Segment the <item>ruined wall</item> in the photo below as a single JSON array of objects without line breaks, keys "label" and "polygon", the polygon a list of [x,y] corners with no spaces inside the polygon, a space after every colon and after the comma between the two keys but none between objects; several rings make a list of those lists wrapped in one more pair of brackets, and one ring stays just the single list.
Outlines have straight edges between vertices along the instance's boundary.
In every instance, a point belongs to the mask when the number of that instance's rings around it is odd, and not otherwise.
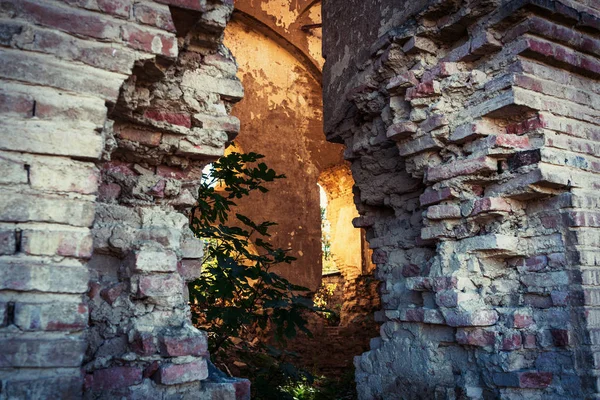
[{"label": "ruined wall", "polygon": [[269,185],[269,192],[265,194],[255,193],[250,198],[239,200],[237,210],[257,221],[272,221],[278,223],[270,231],[273,236],[269,239],[275,246],[292,250],[290,254],[298,259],[291,264],[276,266],[275,271],[295,283],[316,290],[320,283],[321,273],[321,229],[318,180],[322,171],[342,163],[342,146],[325,142],[322,127],[322,111],[321,88],[308,69],[292,54],[274,40],[235,18],[228,26],[225,32],[225,43],[235,56],[239,66],[238,75],[246,91],[245,98],[233,107],[232,114],[239,118],[243,134],[234,141],[241,151],[265,154],[264,162],[279,173],[285,174],[286,178]]},{"label": "ruined wall", "polygon": [[200,273],[201,246],[187,231],[186,209],[193,204],[196,185],[202,166],[223,153],[225,144],[239,131],[239,121],[228,116],[232,102],[239,100],[243,93],[232,56],[221,44],[223,30],[234,6],[229,1],[50,1],[9,0],[0,2],[0,108],[1,112],[0,163],[3,174],[0,183],[0,398],[191,398],[222,399],[249,398],[249,381],[224,378],[207,364],[206,335],[191,326],[184,283]]},{"label": "ruined wall", "polygon": [[598,190],[600,109],[598,102],[600,73],[599,8],[596,2],[520,1],[453,2],[447,1],[414,3],[405,9],[384,0],[372,5],[371,14],[386,15],[377,21],[362,20],[360,4],[350,8],[347,1],[331,1],[324,4],[324,80],[325,124],[329,140],[346,143],[345,157],[351,161],[359,216],[354,225],[366,229],[381,286],[382,310],[375,316],[383,323],[379,337],[372,340],[370,351],[355,359],[357,386],[361,399],[430,398],[593,398],[597,393],[597,262],[600,243]]}]

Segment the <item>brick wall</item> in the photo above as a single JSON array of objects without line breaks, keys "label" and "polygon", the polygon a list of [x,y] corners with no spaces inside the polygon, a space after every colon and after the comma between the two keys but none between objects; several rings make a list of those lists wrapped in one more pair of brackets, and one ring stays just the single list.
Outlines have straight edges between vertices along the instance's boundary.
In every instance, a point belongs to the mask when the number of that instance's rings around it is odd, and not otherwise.
[{"label": "brick wall", "polygon": [[[597,398],[597,269],[600,240],[599,208],[600,56],[600,6],[595,2],[517,0],[468,3],[432,2],[414,15],[406,14],[393,29],[379,32],[380,39],[354,51],[358,55],[372,55],[349,80],[324,90],[325,104],[338,100],[337,110],[327,114],[328,139],[345,142],[355,181],[360,216],[354,225],[367,229],[383,305],[375,318],[383,323],[379,337],[371,341],[371,350],[355,359],[357,385],[360,399],[415,398]],[[334,82],[354,59],[336,25],[338,3],[324,4],[324,34],[339,38],[324,69],[325,81]],[[339,92],[344,92],[347,100],[339,102]]]},{"label": "brick wall", "polygon": [[233,8],[231,0],[177,0],[143,1],[122,0],[4,0],[0,2],[0,170],[0,398],[175,398],[248,398],[248,381],[223,378],[207,364],[206,335],[191,326],[184,283],[198,275],[202,247],[186,230],[186,209],[192,204],[199,173],[205,164],[222,154],[226,142],[236,134],[240,123],[227,115],[233,103],[243,95],[232,56],[221,44],[222,32]]}]

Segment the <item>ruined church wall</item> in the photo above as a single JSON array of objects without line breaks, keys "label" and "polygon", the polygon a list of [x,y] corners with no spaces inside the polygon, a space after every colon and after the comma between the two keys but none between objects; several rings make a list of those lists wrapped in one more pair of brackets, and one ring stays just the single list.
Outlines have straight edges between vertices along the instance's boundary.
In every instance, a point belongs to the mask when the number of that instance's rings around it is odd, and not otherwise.
[{"label": "ruined church wall", "polygon": [[9,0],[0,2],[0,270],[0,398],[191,398],[222,399],[249,398],[249,381],[224,379],[207,364],[206,335],[191,326],[185,283],[200,273],[201,245],[186,231],[187,211],[191,206],[202,167],[223,153],[225,144],[237,134],[240,122],[229,116],[232,104],[244,95],[236,73],[237,65],[222,43],[222,33],[233,8],[232,1],[170,0],[135,2],[130,0],[58,1]]},{"label": "ruined church wall", "polygon": [[357,387],[360,399],[445,398],[595,398],[598,392],[597,365],[598,324],[597,273],[600,238],[599,208],[600,56],[600,7],[594,2],[520,0],[473,2],[419,2],[400,10],[397,2],[379,1],[368,11],[359,2],[331,1],[324,3],[324,83],[325,129],[329,140],[345,143],[355,183],[355,201],[360,215],[354,226],[366,229],[380,285],[382,310],[375,315],[382,324],[379,336],[371,341],[371,350],[355,358]]}]

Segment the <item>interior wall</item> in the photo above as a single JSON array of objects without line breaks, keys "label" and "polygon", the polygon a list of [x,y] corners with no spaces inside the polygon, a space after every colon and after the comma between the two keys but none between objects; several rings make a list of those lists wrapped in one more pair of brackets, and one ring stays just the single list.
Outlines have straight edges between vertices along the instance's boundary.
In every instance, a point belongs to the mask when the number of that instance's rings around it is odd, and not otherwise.
[{"label": "interior wall", "polygon": [[325,142],[322,127],[322,112],[321,87],[308,68],[278,43],[242,22],[234,19],[225,30],[225,45],[230,48],[239,65],[238,76],[245,89],[245,98],[233,108],[232,113],[241,120],[241,134],[235,141],[245,152],[257,152],[265,155],[265,163],[279,173],[285,174],[287,178],[269,185],[270,192],[266,194],[257,193],[247,200],[239,202],[239,211],[258,221],[270,220],[280,224],[273,228],[271,242],[278,247],[293,249],[290,254],[299,259],[290,265],[279,266],[276,271],[296,283],[316,291],[321,279],[321,239],[318,177],[322,171],[343,162],[341,146]]}]

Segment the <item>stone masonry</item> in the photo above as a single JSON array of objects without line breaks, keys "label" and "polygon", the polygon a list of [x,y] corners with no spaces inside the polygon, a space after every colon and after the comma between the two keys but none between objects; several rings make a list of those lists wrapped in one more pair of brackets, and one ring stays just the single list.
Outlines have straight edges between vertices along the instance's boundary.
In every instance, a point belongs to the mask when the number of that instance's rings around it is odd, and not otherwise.
[{"label": "stone masonry", "polygon": [[597,1],[539,0],[423,1],[406,4],[383,0],[370,2],[333,0],[324,3],[324,94],[326,134],[331,141],[344,142],[356,184],[354,197],[360,214],[354,225],[366,229],[379,281],[383,309],[375,316],[382,324],[379,337],[371,340],[371,350],[355,358],[357,387],[360,399],[559,399],[600,398],[600,274],[600,65],[600,5]]},{"label": "stone masonry", "polygon": [[149,399],[249,399],[249,381],[226,378],[208,362],[206,335],[191,325],[185,283],[199,275],[202,245],[189,233],[187,211],[193,204],[201,168],[222,154],[226,144],[239,132],[239,121],[229,115],[232,104],[243,97],[235,60],[222,44],[222,34],[233,8],[232,1],[224,0],[0,0],[0,8],[0,290],[0,399]]}]

